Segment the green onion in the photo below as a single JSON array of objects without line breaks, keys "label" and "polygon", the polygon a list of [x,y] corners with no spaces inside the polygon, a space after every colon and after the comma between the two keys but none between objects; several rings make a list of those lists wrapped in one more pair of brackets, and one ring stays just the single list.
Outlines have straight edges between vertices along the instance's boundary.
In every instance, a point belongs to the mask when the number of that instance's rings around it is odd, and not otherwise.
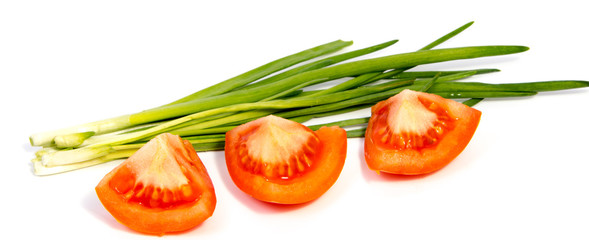
[{"label": "green onion", "polygon": [[501,70],[497,69],[473,69],[473,70],[451,71],[424,71],[406,72],[400,73],[396,75],[391,77],[392,78],[413,78],[417,79],[424,78],[431,78],[440,73],[440,77],[461,73],[468,72],[474,72],[477,74],[483,74],[495,72],[499,72]]},{"label": "green onion", "polygon": [[378,51],[390,46],[398,42],[398,40],[393,40],[365,48],[349,52],[326,58],[294,68],[290,70],[262,80],[256,82],[245,86],[239,89],[249,89],[269,84],[288,77],[293,76],[300,73],[322,68],[354,58]]},{"label": "green onion", "polygon": [[477,46],[473,47],[468,47],[444,49],[421,51],[392,55],[388,56],[345,63],[325,68],[304,72],[276,82],[250,89],[244,90],[239,90],[216,96],[172,105],[153,109],[133,114],[128,117],[128,125],[134,125],[139,124],[182,116],[197,112],[219,108],[225,106],[247,102],[255,102],[285,91],[291,90],[298,86],[304,85],[306,82],[311,81],[316,84],[345,77],[355,76],[368,73],[432,63],[464,59],[494,56],[518,53],[528,50],[528,48],[523,46]]},{"label": "green onion", "polygon": [[[42,146],[32,161],[36,175],[48,175],[69,171],[128,157],[155,135],[165,132],[176,134],[191,142],[197,151],[224,150],[224,133],[239,125],[271,114],[303,123],[325,117],[335,117],[336,121],[308,126],[313,130],[326,126],[339,126],[346,129],[348,137],[363,137],[369,116],[351,119],[337,119],[346,113],[369,108],[378,102],[391,97],[405,89],[425,91],[448,98],[465,99],[464,104],[472,106],[487,98],[532,96],[539,92],[588,87],[588,81],[555,81],[497,84],[458,81],[475,75],[495,72],[499,69],[476,69],[456,71],[410,71],[413,67],[433,63],[514,54],[529,50],[524,46],[475,46],[439,49],[433,48],[462,32],[473,24],[469,22],[416,51],[350,61],[350,59],[366,55],[393,45],[397,40],[389,41],[369,47],[325,57],[352,44],[339,40],[308,49],[274,61],[170,103],[135,113],[63,129],[30,135],[31,146]],[[328,85],[323,89],[312,89],[317,84]]]},{"label": "green onion", "polygon": [[54,142],[57,148],[64,148],[77,147],[83,143],[86,139],[95,135],[95,132],[81,132],[79,133],[75,133],[63,135],[56,136],[54,139]]},{"label": "green onion", "polygon": [[462,102],[464,104],[468,106],[472,107],[477,104],[481,102],[481,101],[485,99],[483,98],[473,98],[466,100]]},{"label": "green onion", "polygon": [[[298,63],[323,55],[334,52],[352,44],[352,42],[338,40],[315,47],[271,62],[247,72],[185,97],[164,106],[168,106],[205,97],[207,97],[227,92],[235,88],[256,80],[267,75],[281,70]],[[97,134],[101,134],[123,129],[129,128],[136,124],[129,122],[131,115],[124,115],[118,117],[90,123],[69,128],[46,132],[33,135],[29,138],[32,146],[46,146],[51,144],[56,136],[82,132],[93,132]]]},{"label": "green onion", "polygon": [[213,96],[228,92],[236,88],[240,87],[273,73],[299,63],[339,50],[352,44],[352,42],[338,40],[333,42],[332,42],[309,49],[283,58],[271,62],[256,68],[232,78],[212,86],[199,91],[176,101],[170,104],[185,102],[206,97]]},{"label": "green onion", "polygon": [[471,82],[447,82],[436,84],[430,90],[435,91],[442,88],[445,91],[492,91],[506,91],[523,92],[527,91],[532,92],[558,91],[562,90],[578,88],[589,87],[589,83],[587,81],[567,80],[563,80],[559,81],[548,81],[538,82],[516,83],[494,84]]},{"label": "green onion", "polygon": [[419,91],[423,92],[427,92],[434,84],[439,78],[440,77],[440,73],[439,73],[434,76],[434,77],[427,81],[423,85],[420,89]]}]

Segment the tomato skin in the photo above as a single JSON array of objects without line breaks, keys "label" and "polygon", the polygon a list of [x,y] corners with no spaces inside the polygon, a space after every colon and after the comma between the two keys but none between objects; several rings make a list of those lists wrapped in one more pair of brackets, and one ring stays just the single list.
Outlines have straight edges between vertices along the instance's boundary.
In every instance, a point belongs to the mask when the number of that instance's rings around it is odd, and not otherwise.
[{"label": "tomato skin", "polygon": [[472,138],[475,132],[481,117],[481,112],[455,101],[443,98],[434,94],[424,93],[418,93],[420,98],[441,106],[454,122],[452,123],[453,127],[448,131],[434,144],[420,148],[396,148],[388,146],[379,142],[377,132],[383,125],[378,119],[384,117],[380,114],[388,114],[384,109],[388,107],[395,101],[400,101],[392,97],[387,100],[380,102],[372,107],[372,115],[369,121],[365,137],[365,160],[369,168],[378,172],[382,172],[401,175],[415,175],[431,173],[444,167],[457,157],[466,147]]},{"label": "tomato skin", "polygon": [[182,144],[190,157],[190,159],[179,160],[179,164],[185,169],[186,178],[190,179],[192,187],[199,190],[199,194],[194,200],[163,208],[151,207],[144,204],[132,201],[112,186],[113,180],[117,178],[117,174],[134,174],[135,170],[129,167],[128,160],[116,167],[103,178],[95,188],[95,190],[100,201],[107,210],[117,221],[133,230],[143,233],[155,235],[163,235],[166,233],[179,232],[191,229],[202,223],[212,215],[216,206],[216,196],[212,182],[205,167],[192,146],[189,141],[183,140]]},{"label": "tomato skin", "polygon": [[240,155],[238,151],[238,147],[242,140],[240,135],[245,131],[257,126],[245,124],[241,127],[237,127],[230,131],[226,135],[226,140],[225,155],[228,171],[233,181],[239,189],[258,200],[266,202],[282,204],[296,204],[305,203],[317,199],[322,195],[335,183],[343,168],[347,152],[347,138],[345,130],[338,127],[323,127],[315,132],[321,144],[318,155],[314,160],[314,165],[310,170],[301,175],[288,179],[272,179],[259,174],[253,173],[245,169],[239,165],[239,161]]}]

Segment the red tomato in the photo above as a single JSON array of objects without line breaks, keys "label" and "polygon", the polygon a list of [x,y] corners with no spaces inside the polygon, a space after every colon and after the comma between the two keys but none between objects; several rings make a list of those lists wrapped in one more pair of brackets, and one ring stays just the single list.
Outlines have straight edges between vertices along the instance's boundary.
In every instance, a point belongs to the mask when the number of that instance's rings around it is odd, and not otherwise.
[{"label": "red tomato", "polygon": [[423,174],[433,172],[445,166],[458,156],[465,148],[474,134],[480,120],[481,112],[458,102],[443,98],[437,95],[409,90],[405,90],[400,93],[384,101],[378,103],[370,109],[372,113],[365,136],[365,159],[367,164],[372,170],[385,172],[394,174],[411,175]]},{"label": "red tomato", "polygon": [[159,235],[167,233],[187,230],[195,227],[211,216],[216,206],[216,197],[213,186],[207,171],[190,142],[172,134],[164,133],[151,140],[134,154],[106,175],[95,188],[100,201],[116,220],[134,230],[145,233]]},{"label": "red tomato", "polygon": [[324,127],[314,132],[302,124],[271,115],[239,126],[226,133],[225,155],[228,171],[234,183],[244,192],[261,201],[284,204],[297,204],[311,201],[323,195],[336,181],[340,174],[345,162],[347,145],[346,131],[338,127]]}]

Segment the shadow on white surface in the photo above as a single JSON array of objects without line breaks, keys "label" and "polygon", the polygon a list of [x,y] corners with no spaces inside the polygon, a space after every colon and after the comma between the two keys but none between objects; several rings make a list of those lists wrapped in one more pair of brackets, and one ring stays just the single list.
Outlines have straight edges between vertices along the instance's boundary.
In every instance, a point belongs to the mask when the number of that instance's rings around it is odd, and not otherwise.
[{"label": "shadow on white surface", "polygon": [[82,207],[86,210],[93,216],[101,222],[105,224],[111,228],[111,229],[115,229],[119,231],[129,232],[133,232],[132,230],[126,227],[117,221],[102,205],[99,200],[94,191],[88,191],[85,195],[82,201]]},{"label": "shadow on white surface", "polygon": [[[30,158],[31,160],[35,158],[35,153],[42,148],[38,147],[35,147],[31,146],[29,142],[26,142],[22,144],[22,148]],[[28,161],[27,164],[29,167],[29,168],[31,175],[35,175],[35,172],[33,167],[33,163],[30,161]]]}]

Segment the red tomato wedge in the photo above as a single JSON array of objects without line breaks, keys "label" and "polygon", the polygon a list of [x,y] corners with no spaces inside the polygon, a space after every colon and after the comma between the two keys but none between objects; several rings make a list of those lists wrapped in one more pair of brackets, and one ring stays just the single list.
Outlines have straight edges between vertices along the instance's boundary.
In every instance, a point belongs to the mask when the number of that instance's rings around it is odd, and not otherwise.
[{"label": "red tomato wedge", "polygon": [[261,201],[283,204],[296,204],[308,202],[317,199],[322,195],[335,183],[343,168],[346,156],[347,146],[347,138],[345,130],[338,127],[323,127],[314,132],[300,123],[271,115],[239,126],[226,133],[225,151],[226,163],[230,176],[237,187],[247,194]]},{"label": "red tomato wedge", "polygon": [[130,157],[105,176],[95,188],[98,197],[103,205],[117,221],[138,232],[157,235],[162,235],[166,233],[184,231],[196,227],[212,215],[216,205],[216,197],[213,185],[205,167],[190,143],[173,134],[165,133],[157,136],[151,140]]},{"label": "red tomato wedge", "polygon": [[430,173],[438,170],[445,166],[458,156],[465,148],[473,136],[479,123],[481,112],[463,104],[455,101],[443,98],[437,95],[409,90],[403,90],[402,92],[373,106],[371,110],[372,114],[365,135],[365,160],[369,168],[378,172],[406,175],[414,175]]}]

